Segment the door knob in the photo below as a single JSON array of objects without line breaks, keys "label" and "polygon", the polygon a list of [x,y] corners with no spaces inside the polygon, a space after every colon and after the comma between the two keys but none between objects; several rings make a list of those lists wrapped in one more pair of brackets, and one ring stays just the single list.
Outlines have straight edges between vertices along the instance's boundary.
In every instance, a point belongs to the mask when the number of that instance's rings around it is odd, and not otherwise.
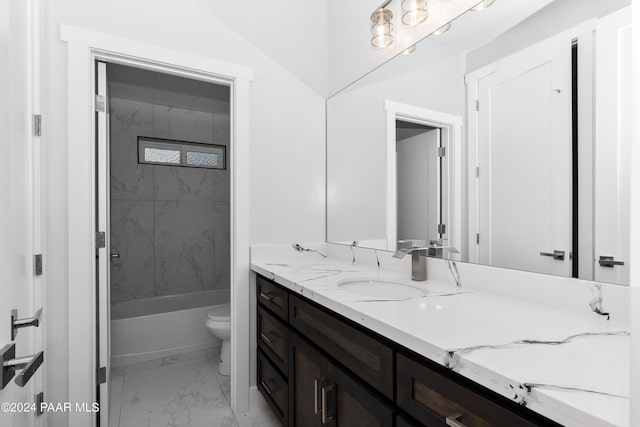
[{"label": "door knob", "polygon": [[544,252],[540,252],[540,256],[551,257],[555,260],[564,260],[565,258],[565,251],[555,250],[554,249],[553,253]]},{"label": "door knob", "polygon": [[623,266],[625,262],[621,261],[616,261],[613,256],[600,256],[599,263],[601,267],[613,268],[615,266]]}]

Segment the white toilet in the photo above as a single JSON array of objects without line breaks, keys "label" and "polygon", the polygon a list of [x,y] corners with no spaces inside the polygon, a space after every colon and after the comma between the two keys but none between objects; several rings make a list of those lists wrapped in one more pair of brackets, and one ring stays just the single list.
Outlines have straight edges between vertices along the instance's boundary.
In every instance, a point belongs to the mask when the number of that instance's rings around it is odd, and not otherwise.
[{"label": "white toilet", "polygon": [[231,346],[230,348],[231,329],[230,304],[224,304],[213,307],[211,311],[208,314],[205,324],[211,333],[222,341],[218,366],[218,372],[222,375],[230,375],[231,367]]}]

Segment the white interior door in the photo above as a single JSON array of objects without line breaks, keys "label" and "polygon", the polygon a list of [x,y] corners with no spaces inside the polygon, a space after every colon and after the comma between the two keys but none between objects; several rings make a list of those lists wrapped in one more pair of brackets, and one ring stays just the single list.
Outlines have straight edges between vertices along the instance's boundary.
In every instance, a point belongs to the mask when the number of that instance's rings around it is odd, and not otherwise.
[{"label": "white interior door", "polygon": [[[571,277],[572,225],[572,162],[571,41],[562,38],[549,40],[499,62],[493,73],[479,80],[478,87],[479,110],[478,115],[478,232],[477,251],[479,263],[495,266]],[[555,251],[564,252],[564,258],[548,256]]]},{"label": "white interior door", "polygon": [[440,206],[439,200],[440,196],[439,186],[440,182],[438,163],[438,150],[440,129],[433,129],[423,133],[398,141],[396,154],[397,168],[397,216],[398,240],[420,240],[428,244],[430,240],[438,240],[439,236],[437,226],[440,220],[439,210]]},{"label": "white interior door", "polygon": [[[611,283],[629,284],[630,236],[630,168],[632,133],[632,58],[631,11],[629,7],[598,20],[596,32],[596,119],[595,158],[594,267],[594,280]],[[602,264],[601,257],[608,257]]]},{"label": "white interior door", "polygon": [[97,333],[99,349],[96,364],[98,368],[99,386],[99,397],[100,409],[99,416],[100,426],[105,427],[109,426],[109,389],[111,352],[110,347],[110,251],[109,202],[110,198],[109,187],[109,139],[107,65],[103,62],[96,62],[96,131],[97,139],[96,144],[97,160],[97,234],[103,238],[98,238],[99,242],[97,252],[97,265],[98,279],[97,283],[98,307],[98,329]]},{"label": "white interior door", "polygon": [[43,347],[46,312],[40,319],[39,327],[26,326],[17,330],[16,336],[10,327],[11,311],[17,310],[17,320],[32,318],[38,309],[42,308],[42,275],[35,272],[35,256],[40,250],[40,208],[39,139],[33,135],[33,115],[39,107],[38,96],[37,44],[37,1],[17,0],[0,0],[0,151],[3,157],[3,164],[0,168],[0,280],[0,348],[8,359],[8,348],[13,349],[14,358],[24,358],[25,363],[35,362],[30,368],[39,367],[31,377],[28,373],[30,366],[19,367],[14,370],[14,376],[0,391],[0,425],[4,427],[20,427],[45,425],[45,415],[37,416],[34,405],[25,409],[24,404],[35,405],[34,395],[43,391],[43,383],[45,363],[39,364],[44,358]]}]

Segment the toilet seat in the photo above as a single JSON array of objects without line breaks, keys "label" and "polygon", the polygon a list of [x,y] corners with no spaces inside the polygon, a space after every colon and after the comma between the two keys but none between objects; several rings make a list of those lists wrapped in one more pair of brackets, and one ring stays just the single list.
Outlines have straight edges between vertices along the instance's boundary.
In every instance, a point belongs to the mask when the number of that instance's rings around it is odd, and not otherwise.
[{"label": "toilet seat", "polygon": [[221,322],[231,322],[230,311],[230,304],[224,304],[220,305],[214,307],[208,314],[208,319],[212,321]]}]

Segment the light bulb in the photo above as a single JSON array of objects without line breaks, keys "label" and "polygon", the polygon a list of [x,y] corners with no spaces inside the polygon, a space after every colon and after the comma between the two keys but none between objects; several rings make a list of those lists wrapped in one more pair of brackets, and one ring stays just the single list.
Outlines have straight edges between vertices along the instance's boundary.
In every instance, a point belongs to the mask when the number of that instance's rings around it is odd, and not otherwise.
[{"label": "light bulb", "polygon": [[483,1],[471,9],[473,11],[481,11],[486,9],[492,5],[495,1],[496,0],[483,0]]},{"label": "light bulb", "polygon": [[443,34],[450,30],[451,26],[451,23],[448,23],[438,29],[431,34],[437,36],[438,36]]}]

